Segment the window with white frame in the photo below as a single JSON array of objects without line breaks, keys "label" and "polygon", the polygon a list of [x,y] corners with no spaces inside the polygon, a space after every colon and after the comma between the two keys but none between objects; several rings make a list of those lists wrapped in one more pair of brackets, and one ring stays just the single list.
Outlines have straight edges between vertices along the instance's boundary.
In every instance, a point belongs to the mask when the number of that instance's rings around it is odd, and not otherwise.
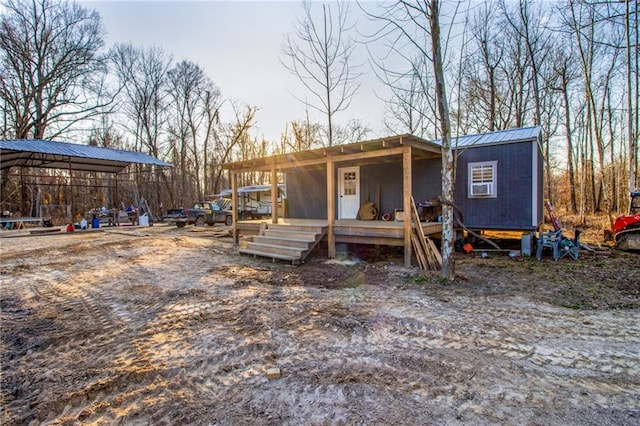
[{"label": "window with white frame", "polygon": [[497,198],[497,161],[488,161],[486,162],[474,162],[468,164],[468,198]]}]

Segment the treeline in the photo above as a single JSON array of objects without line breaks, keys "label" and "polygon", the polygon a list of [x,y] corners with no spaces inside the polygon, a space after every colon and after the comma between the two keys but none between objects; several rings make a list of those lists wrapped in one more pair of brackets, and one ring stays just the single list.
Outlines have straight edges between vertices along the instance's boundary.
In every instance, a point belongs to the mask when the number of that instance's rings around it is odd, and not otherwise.
[{"label": "treeline", "polygon": [[[330,92],[335,85],[305,86],[320,102],[306,103],[307,119],[285,123],[280,141],[257,138],[256,114],[259,107],[228,98],[199,64],[186,60],[177,62],[159,46],[106,45],[106,30],[98,13],[77,3],[54,0],[8,0],[0,16],[0,109],[2,116],[2,139],[48,139],[83,138],[87,144],[144,152],[174,164],[174,168],[153,172],[140,165],[119,178],[117,193],[111,177],[61,171],[4,170],[2,174],[2,208],[37,215],[42,205],[71,205],[74,215],[96,206],[118,207],[145,197],[153,208],[187,205],[230,187],[222,163],[361,140],[370,135],[369,124],[348,119],[350,104],[359,89],[359,78],[366,72],[374,72],[388,89],[385,126],[388,133],[411,133],[428,138],[438,137],[432,72],[429,63],[428,25],[421,26],[411,0],[376,6],[366,3],[351,11],[346,3],[316,5],[306,2],[295,34],[284,37],[283,64],[299,77],[343,84],[341,93]],[[541,124],[544,134],[542,149],[546,160],[545,197],[582,216],[598,211],[613,213],[628,208],[628,187],[637,186],[638,136],[638,5],[635,1],[607,2],[592,0],[547,2],[498,0],[482,2],[462,2],[442,12],[447,56],[446,80],[454,135]],[[315,49],[336,55],[315,59],[318,71],[304,76],[295,64]],[[380,29],[369,39],[348,19],[357,15],[369,18],[367,24]],[[325,24],[313,27],[328,34],[306,42],[301,39],[315,19]],[[371,56],[356,66],[355,40],[366,46]],[[415,43],[393,44],[398,27]],[[270,177],[257,173],[239,184],[261,184]],[[309,118],[309,110],[322,112],[329,120],[322,124]],[[343,64],[335,69],[327,64]]]},{"label": "treeline", "polygon": [[[541,125],[544,133],[542,150],[546,160],[545,179],[545,197],[583,217],[594,212],[614,212],[628,209],[629,187],[638,188],[638,13],[639,3],[632,1],[611,2],[607,1],[571,0],[552,2],[495,0],[482,2],[460,3],[445,13],[455,22],[448,43],[449,54],[448,79],[454,134],[480,133],[514,127]],[[391,51],[407,58],[408,71],[404,73],[378,61],[380,73],[393,89],[394,96],[388,104],[391,130],[406,129],[413,133],[432,137],[437,126],[431,78],[425,54],[407,55],[400,47],[392,46]],[[414,3],[401,1],[399,6],[391,6],[385,15],[396,23],[404,17],[398,10],[410,10]],[[415,31],[415,39],[420,41],[421,31],[408,27],[407,32]],[[386,19],[375,14],[374,19]]]}]

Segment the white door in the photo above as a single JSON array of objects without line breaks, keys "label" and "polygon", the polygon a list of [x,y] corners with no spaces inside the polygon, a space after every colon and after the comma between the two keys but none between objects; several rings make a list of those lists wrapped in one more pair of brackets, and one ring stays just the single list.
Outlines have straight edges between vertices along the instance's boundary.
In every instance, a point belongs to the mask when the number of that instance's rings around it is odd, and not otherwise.
[{"label": "white door", "polygon": [[350,167],[346,168],[338,168],[339,191],[338,214],[338,219],[355,219],[357,215],[360,206],[359,175],[359,167]]}]

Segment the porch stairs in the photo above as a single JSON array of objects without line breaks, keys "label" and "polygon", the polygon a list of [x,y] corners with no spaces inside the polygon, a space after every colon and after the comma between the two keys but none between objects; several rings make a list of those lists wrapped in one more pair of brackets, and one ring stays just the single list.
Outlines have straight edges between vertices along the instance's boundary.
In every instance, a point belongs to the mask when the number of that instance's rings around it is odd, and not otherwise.
[{"label": "porch stairs", "polygon": [[301,264],[327,233],[326,227],[319,226],[267,224],[263,222],[260,229],[259,235],[255,236],[253,241],[247,243],[246,248],[240,249],[239,253],[270,258],[274,261],[275,259],[289,261],[294,265]]}]

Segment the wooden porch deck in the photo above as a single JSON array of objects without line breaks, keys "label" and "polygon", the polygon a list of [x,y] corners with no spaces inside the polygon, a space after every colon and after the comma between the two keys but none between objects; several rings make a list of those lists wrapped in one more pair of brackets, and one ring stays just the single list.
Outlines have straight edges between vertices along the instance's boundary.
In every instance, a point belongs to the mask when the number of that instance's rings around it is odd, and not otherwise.
[{"label": "wooden porch deck", "polygon": [[[404,223],[391,221],[370,221],[351,219],[334,220],[334,233],[336,242],[379,245],[404,246]],[[317,227],[328,228],[329,224],[327,219],[312,219],[278,218],[278,224],[273,224],[271,219],[249,220],[241,220],[236,223],[239,235],[255,235],[259,233],[261,223],[265,223],[269,226],[296,227]],[[420,222],[426,236],[440,237],[442,230],[442,222]]]}]

